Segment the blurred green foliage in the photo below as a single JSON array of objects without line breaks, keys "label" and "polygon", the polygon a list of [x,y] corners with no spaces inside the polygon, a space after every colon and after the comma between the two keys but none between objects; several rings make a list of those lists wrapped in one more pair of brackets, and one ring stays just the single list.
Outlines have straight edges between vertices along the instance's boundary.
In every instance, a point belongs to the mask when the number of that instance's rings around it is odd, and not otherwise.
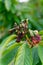
[{"label": "blurred green foliage", "polygon": [[29,20],[29,28],[34,29],[32,30],[36,29],[41,30],[43,29],[43,0],[30,0],[27,2],[25,2],[21,3],[17,1],[19,0],[0,0],[0,39],[4,38],[6,35],[7,34],[9,33],[7,31],[14,26],[14,22],[17,22],[19,24],[21,20],[28,18]]},{"label": "blurred green foliage", "polygon": [[[30,0],[27,2],[25,2],[21,3],[17,1],[19,0],[0,0],[0,42],[2,42],[0,48],[0,59],[2,56],[2,64],[0,65],[4,64],[2,65],[7,65],[5,64],[9,65],[7,64],[11,65],[13,63],[10,61],[14,60],[15,56],[15,55],[17,52],[17,51],[19,47],[19,52],[17,53],[21,53],[19,57],[20,57],[17,62],[20,62],[21,63],[21,57],[23,60],[25,58],[25,62],[26,60],[29,62],[25,65],[31,64],[29,65],[32,65],[31,63],[33,60],[33,65],[38,65],[43,65],[43,31],[42,32],[43,28],[43,0]],[[14,40],[15,35],[12,35],[7,38],[6,38],[9,34],[8,30],[9,32],[9,28],[10,29],[14,27],[14,22],[16,22],[19,26],[19,24],[22,20],[27,19],[28,17],[28,23],[29,21],[28,26],[29,28],[33,30],[35,30],[36,29],[40,31],[39,33],[42,39],[40,43],[38,47],[37,46],[32,48],[32,51],[30,51],[30,50],[26,44],[24,44],[26,42],[23,42],[23,41],[18,44],[17,42],[16,44],[15,38]],[[30,52],[32,52],[33,58],[30,53]],[[2,40],[5,38],[5,40],[3,42]],[[23,59],[23,54],[24,55],[27,55],[25,56],[24,57]],[[26,51],[24,54],[25,49]],[[31,62],[32,57],[33,59]],[[17,65],[16,62],[15,65]],[[41,43],[42,45],[40,46]],[[21,44],[22,42],[23,44]],[[31,60],[30,58],[31,56]],[[23,61],[22,62],[25,63]],[[10,62],[11,64],[9,64]]]}]

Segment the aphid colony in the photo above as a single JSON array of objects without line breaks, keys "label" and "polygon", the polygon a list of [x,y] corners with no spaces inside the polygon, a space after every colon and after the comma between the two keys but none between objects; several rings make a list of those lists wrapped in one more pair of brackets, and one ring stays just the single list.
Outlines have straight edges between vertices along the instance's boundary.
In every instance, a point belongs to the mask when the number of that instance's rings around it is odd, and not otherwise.
[{"label": "aphid colony", "polygon": [[37,30],[34,30],[34,31],[28,28],[28,19],[24,19],[26,20],[21,21],[19,25],[18,26],[16,22],[14,25],[14,28],[10,29],[9,31],[10,33],[14,33],[15,32],[17,36],[16,38],[16,42],[20,42],[25,36],[25,41],[26,39],[28,43],[32,46],[33,46],[39,43],[41,39],[40,35],[39,35]]}]

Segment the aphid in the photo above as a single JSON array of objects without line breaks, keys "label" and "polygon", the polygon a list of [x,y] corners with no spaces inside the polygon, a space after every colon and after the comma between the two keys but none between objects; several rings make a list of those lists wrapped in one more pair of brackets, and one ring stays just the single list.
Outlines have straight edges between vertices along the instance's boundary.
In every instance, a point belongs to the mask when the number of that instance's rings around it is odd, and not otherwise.
[{"label": "aphid", "polygon": [[9,32],[11,33],[16,32],[18,35],[19,30],[21,33],[22,31],[25,32],[26,31],[28,27],[27,20],[23,20],[25,21],[21,21],[21,22],[18,26],[16,22],[14,25],[14,28],[10,29]]},{"label": "aphid", "polygon": [[15,28],[13,28],[9,30],[9,33],[12,34],[15,30]]},{"label": "aphid", "polygon": [[21,22],[18,26],[16,22],[14,25],[14,28],[10,29],[9,32],[12,33],[16,32],[17,36],[17,41],[20,41],[27,32],[28,30],[28,20],[27,19],[22,21]]},{"label": "aphid", "polygon": [[33,45],[35,45],[39,43],[41,39],[40,35],[39,35],[37,30],[34,31],[29,29],[30,37],[30,38],[33,43]]},{"label": "aphid", "polygon": [[21,40],[24,36],[25,35],[21,32],[17,37],[17,38],[16,42],[20,42]]},{"label": "aphid", "polygon": [[[21,21],[19,25],[18,26],[16,22],[14,25],[14,28],[10,29],[9,32],[11,33],[15,32],[17,34],[16,41],[16,42],[20,42],[22,39],[22,38],[26,37],[27,42],[33,47],[35,45],[39,43],[41,39],[40,35],[39,35],[37,30],[34,31],[30,29],[28,31],[28,20],[26,19],[22,21]],[[25,36],[28,34],[27,33],[31,36],[29,37]]]},{"label": "aphid", "polygon": [[39,43],[41,39],[40,34],[39,36],[38,31],[34,31],[34,36],[31,36],[31,40],[33,43],[35,45]]}]

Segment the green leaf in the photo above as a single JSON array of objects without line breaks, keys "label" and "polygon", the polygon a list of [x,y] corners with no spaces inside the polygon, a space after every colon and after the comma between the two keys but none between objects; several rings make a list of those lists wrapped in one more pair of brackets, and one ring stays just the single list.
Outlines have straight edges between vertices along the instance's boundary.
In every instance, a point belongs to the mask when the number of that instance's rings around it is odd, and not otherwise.
[{"label": "green leaf", "polygon": [[1,0],[0,0],[1,3],[3,1]]},{"label": "green leaf", "polygon": [[40,33],[39,34],[41,38],[41,41],[43,41],[43,30],[42,30],[38,32]]},{"label": "green leaf", "polygon": [[[19,44],[16,42],[13,43],[13,41],[12,43],[9,47],[8,45],[8,48],[4,48],[6,49],[2,52],[2,55],[5,55],[11,51],[16,47],[22,45],[21,42]],[[11,43],[11,42],[10,42],[10,43]]]},{"label": "green leaf", "polygon": [[39,34],[42,35],[43,35],[43,30],[39,31]]},{"label": "green leaf", "polygon": [[40,44],[38,47],[38,53],[41,61],[43,64],[43,45]]},{"label": "green leaf", "polygon": [[41,40],[39,44],[39,45],[43,46],[43,40]]},{"label": "green leaf", "polygon": [[43,63],[41,64],[43,65]]},{"label": "green leaf", "polygon": [[41,41],[43,41],[43,34],[41,37]]},{"label": "green leaf", "polygon": [[18,47],[15,48],[8,53],[4,56],[2,56],[1,63],[1,65],[8,65],[14,58],[17,51]]},{"label": "green leaf", "polygon": [[[4,52],[1,53],[1,65],[9,65],[7,64],[11,63],[11,60],[12,62],[15,57],[15,55],[17,52],[18,47],[19,48],[20,45],[21,47],[21,43],[19,43],[19,44],[15,42],[14,44],[12,41],[12,44],[6,48],[3,48],[6,50],[0,50]],[[10,43],[11,43],[11,42],[10,41]]]},{"label": "green leaf", "polygon": [[9,36],[4,40],[2,41],[1,45],[3,49],[10,43],[8,42],[10,42],[17,36],[15,35],[11,35]]},{"label": "green leaf", "polygon": [[20,48],[18,50],[17,57],[16,55],[15,61],[15,65],[32,65],[32,61],[33,62],[31,50],[28,45],[24,43],[21,47],[20,45]]},{"label": "green leaf", "polygon": [[[33,65],[37,65],[35,64],[39,63],[39,61],[38,50],[37,46],[36,46],[32,48],[33,60]],[[36,61],[36,59],[37,59],[37,60]]]},{"label": "green leaf", "polygon": [[5,6],[8,11],[11,9],[12,2],[10,1],[12,0],[5,0]]}]

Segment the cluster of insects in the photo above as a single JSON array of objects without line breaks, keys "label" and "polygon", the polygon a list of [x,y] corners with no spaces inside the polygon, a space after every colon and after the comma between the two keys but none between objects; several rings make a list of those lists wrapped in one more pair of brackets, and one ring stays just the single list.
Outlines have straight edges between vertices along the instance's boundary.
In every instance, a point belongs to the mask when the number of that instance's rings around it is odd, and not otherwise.
[{"label": "cluster of insects", "polygon": [[[37,30],[34,30],[34,31],[28,28],[28,19],[24,19],[26,20],[21,21],[19,25],[17,25],[17,23],[14,24],[14,28],[10,29],[9,31],[10,33],[14,33],[14,31],[17,35],[16,42],[20,42],[25,36],[27,41],[27,42],[33,46],[40,42],[41,38],[40,35],[39,35]],[[29,34],[30,37],[28,37]],[[28,34],[28,35],[27,36],[27,34]]]}]

